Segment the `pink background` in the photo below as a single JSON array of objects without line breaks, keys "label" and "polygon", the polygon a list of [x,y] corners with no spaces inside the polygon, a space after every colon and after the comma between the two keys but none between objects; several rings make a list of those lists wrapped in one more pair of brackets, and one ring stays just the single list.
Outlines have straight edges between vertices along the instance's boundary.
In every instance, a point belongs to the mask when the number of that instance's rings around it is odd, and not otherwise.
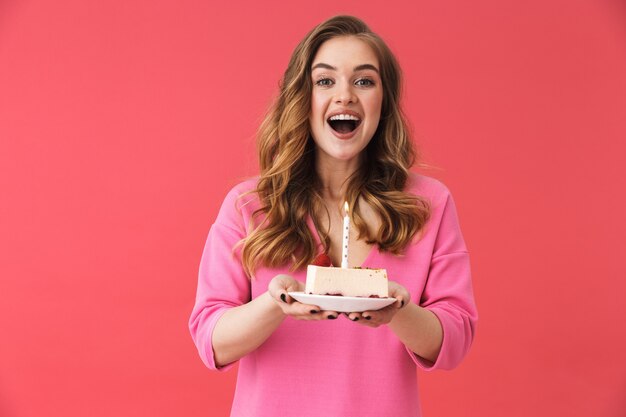
[{"label": "pink background", "polygon": [[626,300],[626,199],[624,195],[626,136],[626,7],[622,1],[597,0],[337,2],[325,0],[307,4],[180,1],[0,1],[0,417],[82,416],[228,416],[236,373],[209,373],[200,362],[187,330],[202,245],[222,199],[232,185],[256,172],[254,134],[295,45],[313,25],[336,13],[358,14],[386,39],[401,61],[406,76],[406,108],[430,169],[421,171],[444,181],[454,194],[472,257],[476,295],[481,317],[477,339],[468,359],[456,371],[420,374],[425,416],[623,416],[626,412]]}]

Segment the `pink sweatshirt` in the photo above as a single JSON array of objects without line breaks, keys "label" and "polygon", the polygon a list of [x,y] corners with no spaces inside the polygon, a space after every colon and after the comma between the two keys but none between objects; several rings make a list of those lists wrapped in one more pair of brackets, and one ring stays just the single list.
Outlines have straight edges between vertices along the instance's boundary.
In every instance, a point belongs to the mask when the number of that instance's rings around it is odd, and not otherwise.
[{"label": "pink sweatshirt", "polygon": [[[439,318],[443,328],[443,344],[436,363],[425,361],[407,349],[386,325],[376,328],[365,327],[340,316],[338,320],[315,321],[299,321],[288,317],[264,344],[240,360],[238,378],[231,413],[231,417],[278,417],[282,416],[317,417],[420,416],[416,369],[451,369],[459,364],[467,352],[473,339],[477,316],[472,290],[469,257],[459,226],[454,202],[447,188],[437,180],[413,174],[407,190],[430,200],[432,213],[422,239],[409,246],[403,257],[379,252],[375,246],[364,262],[363,267],[386,268],[390,280],[396,281],[408,289],[414,302],[431,311]],[[211,342],[212,332],[217,321],[227,309],[246,303],[267,291],[269,281],[278,273],[288,273],[304,283],[306,271],[289,272],[289,268],[258,268],[252,281],[243,272],[238,251],[233,252],[234,245],[244,237],[253,212],[260,206],[254,194],[238,199],[245,192],[255,188],[255,179],[240,183],[229,192],[209,233],[200,266],[196,301],[189,323],[191,334],[203,361],[209,369],[228,370],[232,364],[216,369]]]}]

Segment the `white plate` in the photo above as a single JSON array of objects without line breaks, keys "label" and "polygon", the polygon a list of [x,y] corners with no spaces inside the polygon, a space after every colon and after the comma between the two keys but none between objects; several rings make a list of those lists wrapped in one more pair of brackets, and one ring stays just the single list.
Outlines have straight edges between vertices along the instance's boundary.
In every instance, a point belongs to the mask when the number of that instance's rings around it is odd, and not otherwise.
[{"label": "white plate", "polygon": [[299,302],[317,306],[323,310],[341,312],[354,312],[373,311],[381,309],[395,302],[396,298],[376,298],[352,297],[307,294],[303,292],[289,292],[288,294]]}]

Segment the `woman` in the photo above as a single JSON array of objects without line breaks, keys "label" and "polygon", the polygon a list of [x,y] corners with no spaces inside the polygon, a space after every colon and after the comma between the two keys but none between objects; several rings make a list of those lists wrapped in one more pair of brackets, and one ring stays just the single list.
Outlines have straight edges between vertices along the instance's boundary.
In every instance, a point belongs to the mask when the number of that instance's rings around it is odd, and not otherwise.
[{"label": "woman", "polygon": [[[452,368],[460,362],[472,342],[477,316],[472,293],[468,255],[458,224],[454,203],[447,189],[435,180],[408,172],[415,158],[399,103],[401,70],[386,44],[359,19],[340,15],[318,25],[297,45],[283,78],[279,95],[259,131],[261,177],[239,184],[227,195],[206,243],[200,269],[197,297],[190,321],[191,333],[204,363],[211,369],[225,370],[241,362],[231,416],[420,416],[415,366],[425,369]],[[350,238],[350,265],[387,269],[390,294],[397,302],[381,310],[350,314],[338,321],[339,314],[295,301],[287,292],[303,290],[306,265],[326,259],[339,266],[343,201],[348,201],[353,228]]]}]

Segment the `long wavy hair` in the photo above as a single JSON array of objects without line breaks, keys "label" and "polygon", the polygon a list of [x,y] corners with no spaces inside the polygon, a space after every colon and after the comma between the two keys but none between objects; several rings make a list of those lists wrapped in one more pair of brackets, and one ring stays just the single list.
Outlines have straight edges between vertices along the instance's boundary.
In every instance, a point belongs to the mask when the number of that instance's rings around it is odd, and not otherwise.
[{"label": "long wavy hair", "polygon": [[[364,151],[363,163],[347,181],[345,199],[349,204],[351,221],[358,231],[359,238],[364,237],[369,244],[377,244],[380,250],[399,255],[425,225],[430,215],[429,205],[423,198],[405,192],[410,168],[418,158],[410,139],[406,120],[400,108],[401,71],[396,59],[384,41],[361,20],[351,16],[336,16],[320,24],[307,34],[295,49],[280,84],[279,95],[269,110],[258,131],[258,142],[261,173],[256,190],[262,206],[253,215],[254,225],[248,235],[242,242],[242,257],[244,269],[251,276],[257,266],[278,267],[290,263],[294,271],[312,262],[319,253],[316,241],[307,223],[310,215],[320,236],[325,252],[329,249],[330,241],[327,229],[322,231],[320,217],[324,212],[329,216],[320,192],[321,186],[315,167],[315,147],[311,134],[309,119],[312,92],[311,65],[318,50],[323,43],[335,37],[353,36],[367,43],[377,55],[383,90],[383,96],[380,121],[376,132]],[[359,201],[368,203],[382,222],[377,233],[370,233],[360,211]]]}]

